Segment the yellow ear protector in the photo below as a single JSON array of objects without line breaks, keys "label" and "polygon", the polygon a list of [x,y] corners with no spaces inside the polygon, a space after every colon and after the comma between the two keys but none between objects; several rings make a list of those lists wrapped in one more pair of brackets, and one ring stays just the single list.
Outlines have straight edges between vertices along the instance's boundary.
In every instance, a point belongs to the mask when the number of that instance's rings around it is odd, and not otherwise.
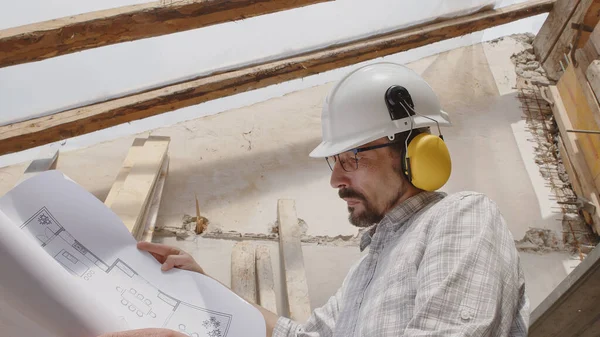
[{"label": "yellow ear protector", "polygon": [[[410,95],[407,89],[401,86],[396,85],[391,87],[386,91],[385,100],[392,120],[398,120],[406,118],[410,118],[411,127],[405,142],[405,149],[402,162],[402,168],[404,173],[413,186],[426,191],[435,191],[442,187],[449,179],[451,172],[451,160],[449,151],[443,139],[438,122],[429,117],[419,114],[414,108],[414,104]],[[437,124],[439,136],[421,132],[413,129],[414,117],[415,114],[425,118],[433,120]],[[411,138],[413,134],[417,135]]]}]

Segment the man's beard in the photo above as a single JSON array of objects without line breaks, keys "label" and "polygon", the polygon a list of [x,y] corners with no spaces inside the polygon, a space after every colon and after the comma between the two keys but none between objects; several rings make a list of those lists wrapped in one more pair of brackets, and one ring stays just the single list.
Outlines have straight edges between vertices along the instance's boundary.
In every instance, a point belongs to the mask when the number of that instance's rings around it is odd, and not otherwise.
[{"label": "man's beard", "polygon": [[[348,207],[349,215],[349,221],[353,226],[364,228],[369,227],[381,221],[385,214],[379,211],[368,201],[364,195],[350,188],[343,189],[340,189],[338,193],[341,198],[353,198],[359,200],[361,200],[364,208],[363,212],[359,214],[354,214],[354,207]],[[396,203],[400,198],[402,194],[398,193],[388,204],[388,209]]]}]

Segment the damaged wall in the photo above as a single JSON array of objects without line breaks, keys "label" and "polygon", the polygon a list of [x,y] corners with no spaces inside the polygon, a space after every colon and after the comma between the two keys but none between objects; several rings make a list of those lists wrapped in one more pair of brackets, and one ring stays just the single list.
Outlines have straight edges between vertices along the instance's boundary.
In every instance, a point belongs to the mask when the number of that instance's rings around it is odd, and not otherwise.
[{"label": "damaged wall", "polygon": [[[171,137],[169,173],[156,226],[170,229],[181,227],[185,215],[195,215],[195,195],[199,197],[201,214],[210,220],[208,232],[220,231],[268,235],[276,219],[277,200],[281,198],[295,198],[298,217],[304,220],[307,226],[306,236],[346,236],[323,243],[329,246],[344,245],[344,253],[329,248],[318,259],[307,261],[310,276],[339,265],[335,277],[324,279],[311,276],[309,282],[313,306],[321,304],[335,291],[346,269],[359,254],[357,248],[351,253],[346,252],[354,246],[347,240],[359,231],[348,223],[345,203],[329,185],[330,170],[324,160],[310,159],[307,154],[320,142],[320,116],[322,103],[331,83],[303,90],[251,106],[152,130],[151,134]],[[449,51],[411,63],[410,67],[421,73],[439,95],[443,107],[449,114],[455,126],[442,130],[454,159],[453,174],[444,191],[472,190],[484,193],[497,202],[516,240],[520,240],[531,227],[562,234],[562,223],[557,215],[549,212],[546,200],[552,192],[534,184],[536,174],[526,168],[530,161],[524,154],[532,151],[520,137],[528,137],[513,130],[523,120],[514,88],[516,82],[515,67],[509,57],[528,47],[522,38],[505,38],[500,40]],[[58,168],[103,201],[135,136],[127,136],[87,148],[61,153]],[[529,286],[528,291],[534,308],[563,279],[576,261],[567,253],[522,252],[521,256]],[[223,282],[228,283],[230,248],[210,252],[211,260],[205,260],[208,249],[193,237],[187,237],[181,242],[168,237],[168,242],[187,246]],[[0,169],[0,194],[10,190],[25,168],[25,163]],[[308,247],[319,247],[314,243],[307,243]],[[190,247],[189,241],[198,243]]]},{"label": "damaged wall", "polygon": [[[146,88],[216,71],[220,69],[285,55],[398,28],[442,15],[459,15],[492,3],[502,8],[526,0],[427,0],[426,7],[421,3],[409,6],[403,2],[384,0],[363,1],[359,0],[338,0],[311,6],[160,37],[98,48],[46,60],[0,69],[0,112],[0,124],[46,114]],[[358,65],[354,65],[185,108],[32,149],[0,157],[0,167],[27,161],[39,156],[40,150],[49,149],[72,150],[169,125],[250,105],[292,92],[333,81]],[[6,10],[0,12],[0,29],[47,19],[115,6],[145,2],[140,0],[112,0],[104,2],[88,2],[65,0],[50,3],[38,0],[23,2],[10,2]],[[389,61],[406,63],[452,49],[519,32],[537,32],[548,14],[543,14],[467,35],[439,42],[386,57]],[[309,19],[312,25],[305,25]]]}]

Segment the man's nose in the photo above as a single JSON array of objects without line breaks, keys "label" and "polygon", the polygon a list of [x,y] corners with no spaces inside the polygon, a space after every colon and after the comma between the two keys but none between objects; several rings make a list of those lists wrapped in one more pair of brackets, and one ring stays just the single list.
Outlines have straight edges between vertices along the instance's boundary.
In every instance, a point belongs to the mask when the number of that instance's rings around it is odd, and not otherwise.
[{"label": "man's nose", "polygon": [[344,170],[338,160],[333,167],[330,179],[330,183],[331,187],[336,188],[336,189],[349,187],[350,183],[350,180],[348,174],[349,173]]}]

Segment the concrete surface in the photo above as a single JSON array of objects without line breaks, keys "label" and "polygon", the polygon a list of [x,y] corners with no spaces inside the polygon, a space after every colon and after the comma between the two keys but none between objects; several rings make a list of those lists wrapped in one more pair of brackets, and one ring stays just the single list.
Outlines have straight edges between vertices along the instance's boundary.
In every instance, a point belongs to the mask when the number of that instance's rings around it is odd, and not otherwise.
[{"label": "concrete surface", "polygon": [[[361,253],[357,247],[320,246],[312,244],[302,244],[311,306],[313,309],[322,306],[337,291],[350,267],[366,252]],[[192,255],[203,268],[205,272],[227,286],[231,285],[231,253],[236,241],[198,238],[187,240],[178,240],[172,237],[157,237],[155,241],[166,244],[179,247]],[[254,245],[264,245],[270,248],[277,302],[278,313],[283,316],[288,314],[284,300],[283,277],[279,252],[278,242],[254,241]]]},{"label": "concrete surface", "polygon": [[574,259],[568,254],[560,252],[555,252],[544,254],[520,252],[520,256],[521,262],[524,268],[524,272],[526,280],[526,292],[529,298],[531,311],[539,305],[578,264],[578,260]]},{"label": "concrete surface", "polygon": [[[366,251],[361,253],[357,247],[322,246],[311,244],[303,244],[303,250],[311,307],[315,309],[325,304],[328,299],[337,291],[349,269]],[[578,261],[571,258],[570,254],[559,252],[554,252],[543,254],[536,253],[520,252],[520,257],[527,283],[526,290],[532,311],[575,267]],[[158,236],[154,241],[179,247],[192,255],[207,273],[229,287],[231,279],[231,254],[232,248],[237,241],[199,238],[180,240],[170,237]],[[278,245],[276,242],[254,241],[254,245],[264,245],[270,247],[277,302],[277,307],[281,315],[287,314],[284,300],[283,277]]]},{"label": "concrete surface", "polygon": [[[329,169],[324,160],[310,159],[307,154],[320,142],[320,109],[331,83],[310,88],[257,104],[153,130],[151,134],[171,136],[170,167],[156,226],[180,227],[184,215],[195,215],[194,194],[199,196],[201,214],[210,220],[209,230],[237,231],[243,233],[268,233],[276,218],[277,198],[292,198],[296,200],[297,215],[307,223],[307,235],[354,235],[358,231],[348,223],[345,204],[329,185]],[[545,228],[561,232],[561,223],[542,209],[545,191],[536,178],[537,170],[526,169],[525,153],[532,149],[519,145],[527,135],[512,129],[521,122],[521,112],[514,91],[514,66],[507,57],[525,47],[517,40],[506,38],[499,42],[460,48],[411,63],[410,67],[421,73],[439,95],[442,105],[449,113],[455,126],[443,130],[453,158],[453,175],[443,191],[451,192],[467,189],[485,193],[497,202],[515,239],[519,240],[530,227]],[[101,199],[105,198],[135,135],[60,154],[57,168]],[[356,247],[314,246],[305,246],[306,261],[312,305],[316,307],[324,303],[339,285],[349,267],[360,255]],[[534,307],[565,277],[564,266],[569,260],[568,254],[554,253],[550,255],[522,255]],[[229,264],[232,242],[205,239],[178,241],[172,238],[164,238],[169,242],[191,251],[208,271],[221,281],[229,283]],[[0,168],[0,196],[11,188],[25,169],[26,163]],[[272,250],[275,264],[277,254]]]}]

